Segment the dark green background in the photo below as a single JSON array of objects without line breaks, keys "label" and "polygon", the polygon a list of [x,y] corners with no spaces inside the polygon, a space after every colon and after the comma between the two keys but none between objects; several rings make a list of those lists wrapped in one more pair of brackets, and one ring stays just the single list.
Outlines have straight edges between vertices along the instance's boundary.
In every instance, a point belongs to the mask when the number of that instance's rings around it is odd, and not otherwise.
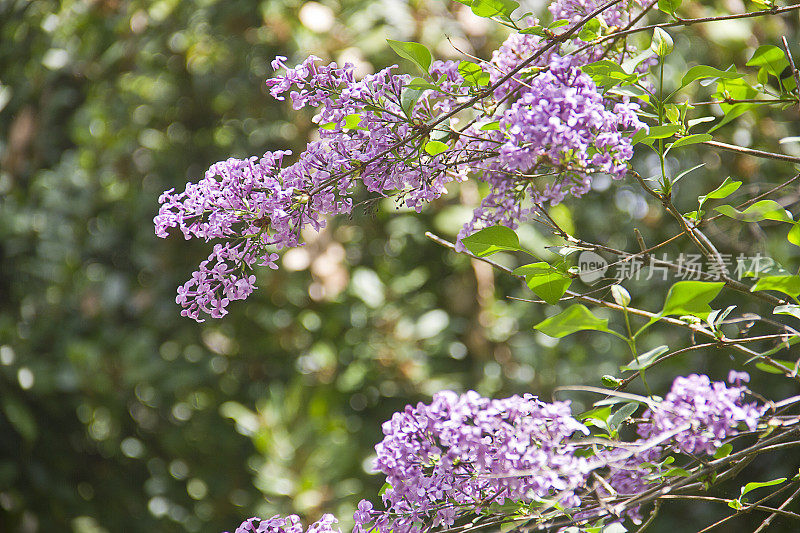
[{"label": "dark green background", "polygon": [[[486,58],[502,37],[500,29],[469,18],[459,4],[440,2],[325,2],[336,21],[328,31],[314,32],[300,22],[302,1],[0,1],[0,531],[122,531],[126,532],[221,531],[252,515],[297,512],[312,521],[325,511],[340,515],[346,528],[358,499],[373,496],[383,481],[366,473],[373,445],[380,440],[380,423],[394,411],[445,388],[477,390],[489,396],[531,391],[549,399],[553,386],[579,383],[594,384],[628,360],[624,346],[611,337],[582,333],[555,343],[530,328],[556,309],[507,299],[508,295],[531,297],[517,281],[428,242],[425,230],[453,238],[479,191],[468,185],[419,215],[396,209],[390,200],[335,221],[279,270],[258,272],[259,290],[246,302],[234,303],[227,318],[198,325],[180,317],[174,290],[208,253],[203,243],[155,239],[152,224],[160,192],[198,178],[214,161],[288,147],[300,152],[310,132],[310,117],[268,97],[263,82],[277,53],[298,61],[310,53],[335,60],[360,56],[370,70],[398,61],[383,39],[421,40],[441,58],[453,53],[444,36]],[[647,210],[634,183],[616,183],[554,209],[554,217],[586,239],[634,249],[633,225],[652,243],[678,230],[654,204]],[[755,45],[783,34],[797,35],[797,16],[784,21],[747,23],[720,37],[700,28],[689,37],[677,35],[667,75],[674,80],[688,61],[743,65]],[[676,200],[683,211],[728,175],[744,180],[751,193],[788,175],[789,166],[688,148],[669,164],[682,169],[704,160],[708,165],[681,184]],[[785,230],[720,224],[710,233],[726,252],[764,250],[796,270],[797,250],[783,241]],[[796,110],[743,117],[720,133],[775,147],[777,138],[798,134]],[[662,393],[675,374],[703,370],[722,380],[732,359],[724,349],[693,353],[650,378]],[[669,283],[629,283],[635,306],[657,310]],[[689,515],[675,507],[664,512],[662,532],[689,518],[699,528],[725,509],[698,508]],[[662,328],[647,337],[644,349],[666,343],[679,348],[689,341],[680,330]],[[776,398],[792,392],[782,380],[760,375],[755,383]],[[540,250],[553,241],[533,226],[521,230],[524,242]],[[751,470],[753,478],[770,475],[778,456]],[[652,164],[643,151],[636,164],[641,170]],[[499,259],[510,265],[523,259],[509,256]]]}]

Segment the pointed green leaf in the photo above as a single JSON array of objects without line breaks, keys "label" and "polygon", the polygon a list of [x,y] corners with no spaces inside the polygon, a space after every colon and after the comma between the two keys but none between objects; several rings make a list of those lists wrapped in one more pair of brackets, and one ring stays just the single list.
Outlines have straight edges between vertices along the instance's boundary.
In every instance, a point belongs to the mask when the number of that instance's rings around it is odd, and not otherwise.
[{"label": "pointed green leaf", "polygon": [[435,156],[444,152],[449,149],[449,146],[442,142],[433,140],[426,143],[424,147],[425,152],[432,156]]},{"label": "pointed green leaf", "polygon": [[521,4],[512,0],[473,0],[471,8],[474,14],[485,18],[491,18],[497,16],[510,22],[512,13]]},{"label": "pointed green leaf", "polygon": [[709,304],[719,293],[724,286],[724,282],[679,281],[670,288],[663,308],[660,314],[661,316],[680,315],[689,315],[705,319],[712,310]]},{"label": "pointed green leaf", "polygon": [[461,61],[458,68],[458,72],[464,79],[464,86],[479,86],[488,85],[490,82],[490,77],[488,73],[484,72],[480,65],[467,61]]},{"label": "pointed green leaf", "polygon": [[[786,372],[766,363],[756,363],[755,367],[764,372],[774,374],[785,374]],[[783,366],[789,371],[793,370],[797,364],[797,362],[793,361],[778,359],[772,359],[773,362]],[[795,344],[800,338],[794,337],[788,341],[789,346]],[[762,354],[763,355],[769,355],[774,352],[770,351]],[[786,345],[782,343],[781,349],[786,347]]]},{"label": "pointed green leaf", "polygon": [[670,149],[675,149],[684,146],[701,143],[707,141],[712,140],[713,137],[709,134],[693,134],[677,139],[670,147]]},{"label": "pointed green leaf", "polygon": [[633,415],[639,407],[639,402],[629,402],[620,407],[611,417],[608,423],[609,428],[613,431],[617,431],[623,422]]},{"label": "pointed green leaf", "polygon": [[659,10],[668,14],[673,14],[680,6],[683,0],[658,0],[657,6]]},{"label": "pointed green leaf", "polygon": [[552,271],[544,274],[534,274],[526,276],[526,283],[531,290],[544,301],[551,305],[555,305],[564,294],[573,281],[568,275],[558,271]]},{"label": "pointed green leaf", "polygon": [[521,250],[518,235],[512,230],[504,226],[494,226],[482,229],[471,235],[462,239],[462,243],[470,252],[479,257],[484,257],[502,251],[517,251]]},{"label": "pointed green leaf", "polygon": [[595,17],[584,24],[578,33],[578,39],[587,42],[594,40],[601,34],[603,25],[599,19]]},{"label": "pointed green leaf", "polygon": [[730,177],[727,177],[721,185],[709,193],[698,197],[699,205],[701,209],[705,202],[707,199],[721,199],[729,196],[739,189],[742,182],[738,181],[732,181]]},{"label": "pointed green leaf", "polygon": [[796,246],[800,246],[800,222],[796,222],[792,227],[787,235],[787,240],[792,244]]},{"label": "pointed green leaf", "polygon": [[421,69],[427,75],[432,61],[432,56],[430,52],[424,45],[413,42],[405,42],[387,39],[388,43],[396,53],[402,57],[411,61]]},{"label": "pointed green leaf", "polygon": [[719,447],[716,451],[713,456],[714,459],[719,459],[729,456],[733,448],[732,444],[726,443]]},{"label": "pointed green leaf", "polygon": [[422,78],[418,77],[411,80],[406,86],[412,89],[422,90],[427,89],[433,90],[440,91],[440,87]]},{"label": "pointed green leaf", "polygon": [[549,318],[538,324],[534,328],[554,338],[560,338],[575,332],[585,330],[593,330],[597,331],[610,332],[607,319],[601,319],[597,317],[587,308],[581,304],[573,304],[559,314]]},{"label": "pointed green leaf", "polygon": [[728,217],[747,222],[755,222],[765,220],[770,220],[793,223],[793,219],[791,215],[783,206],[772,200],[761,200],[748,207],[743,211],[738,210],[729,205],[723,205],[715,208],[715,210]]},{"label": "pointed green leaf", "polygon": [[794,304],[789,304],[785,305],[776,306],[773,310],[773,314],[779,314],[793,316],[796,318],[800,319],[800,305]]},{"label": "pointed green leaf", "polygon": [[360,129],[364,130],[365,128],[360,126],[361,121],[362,119],[361,115],[357,114],[352,114],[345,117],[345,123],[342,129]]},{"label": "pointed green leaf", "polygon": [[778,78],[782,72],[789,64],[784,52],[781,48],[771,45],[762,45],[757,48],[752,57],[745,65],[758,67],[768,73]]},{"label": "pointed green leaf", "polygon": [[661,345],[640,355],[635,359],[626,365],[620,367],[620,371],[636,371],[646,369],[654,363],[657,358],[667,352],[670,348],[666,345]]},{"label": "pointed green leaf", "polygon": [[764,482],[752,482],[748,483],[743,487],[741,489],[741,496],[745,495],[751,491],[756,489],[765,487],[772,486],[785,482],[787,478],[783,477],[784,478],[780,478]]},{"label": "pointed green leaf", "polygon": [[404,112],[409,116],[411,115],[417,103],[425,91],[424,89],[417,89],[407,86],[402,89],[401,96],[401,106]]},{"label": "pointed green leaf", "polygon": [[681,81],[681,88],[685,87],[691,83],[699,79],[718,78],[739,78],[743,76],[735,71],[724,71],[705,65],[696,65],[698,66],[691,67],[683,77]]},{"label": "pointed green leaf", "polygon": [[523,276],[543,275],[554,271],[554,268],[545,262],[538,262],[534,263],[523,265],[517,268],[513,272],[513,274]]},{"label": "pointed green leaf", "polygon": [[754,292],[756,291],[771,290],[778,291],[795,298],[800,295],[800,276],[794,275],[784,275],[780,276],[768,276],[760,278],[750,291]]}]

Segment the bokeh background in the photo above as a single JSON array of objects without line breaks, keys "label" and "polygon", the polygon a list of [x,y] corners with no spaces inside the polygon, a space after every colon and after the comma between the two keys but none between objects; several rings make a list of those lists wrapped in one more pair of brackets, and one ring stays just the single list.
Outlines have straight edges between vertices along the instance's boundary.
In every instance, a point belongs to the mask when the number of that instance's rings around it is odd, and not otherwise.
[{"label": "bokeh background", "polygon": [[[531,391],[549,399],[555,385],[594,384],[628,360],[624,345],[600,334],[579,334],[557,341],[534,333],[531,326],[558,309],[510,299],[532,297],[519,282],[427,241],[425,230],[452,240],[482,191],[469,183],[419,215],[399,208],[389,199],[334,222],[322,234],[306,234],[308,245],[284,254],[280,270],[257,272],[260,289],[245,303],[235,303],[226,319],[197,324],[179,316],[174,290],[208,254],[202,243],[155,239],[152,224],[160,192],[198,178],[214,161],[288,148],[300,152],[312,131],[309,116],[269,97],[264,88],[270,61],[278,53],[298,62],[312,52],[325,60],[352,61],[363,74],[399,61],[384,43],[386,38],[423,41],[442,60],[459,56],[456,49],[487,58],[506,33],[456,2],[434,1],[126,0],[0,0],[0,532],[215,532],[234,528],[246,516],[296,512],[309,521],[333,511],[347,528],[358,499],[374,496],[383,481],[369,472],[372,448],[381,438],[380,423],[408,403],[425,400],[440,389],[474,389],[489,396]],[[677,230],[632,184],[598,181],[596,192],[553,209],[553,217],[582,237],[622,248],[636,248],[632,225],[652,244]],[[666,70],[672,80],[691,62],[743,66],[755,47],[789,34],[798,43],[797,15],[777,20],[742,21],[675,36],[676,49]],[[683,169],[702,162],[707,165],[682,182],[677,198],[683,211],[729,175],[745,181],[747,193],[759,192],[789,174],[790,166],[687,148],[670,166]],[[727,253],[762,251],[796,270],[799,255],[777,230],[721,223],[710,231]],[[757,111],[720,130],[740,144],[775,148],[779,138],[799,134],[797,110]],[[714,350],[694,352],[653,374],[651,384],[662,391],[675,374],[702,370],[721,380],[734,361],[730,353]],[[672,507],[657,530],[705,524],[725,511],[704,506],[687,513]],[[651,283],[627,283],[639,308],[659,309],[662,297]],[[679,330],[657,329],[646,342],[680,347],[689,341]],[[555,241],[532,225],[519,231],[525,243],[542,252]],[[783,471],[792,461],[778,455],[751,468],[753,478]],[[793,390],[780,379],[760,373],[754,381],[777,398]],[[690,15],[745,9],[737,0],[691,6]],[[655,162],[644,152],[635,163],[645,173]],[[795,189],[783,193],[784,204],[797,200]],[[577,411],[593,398],[574,396]],[[499,257],[510,265],[523,258]],[[542,13],[542,3],[524,6]]]}]

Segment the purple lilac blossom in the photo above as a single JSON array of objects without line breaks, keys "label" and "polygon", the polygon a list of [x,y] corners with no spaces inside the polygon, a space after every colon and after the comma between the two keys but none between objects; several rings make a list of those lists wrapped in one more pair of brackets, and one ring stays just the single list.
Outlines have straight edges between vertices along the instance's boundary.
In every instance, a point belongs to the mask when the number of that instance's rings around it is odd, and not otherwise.
[{"label": "purple lilac blossom", "polygon": [[[157,236],[166,237],[169,229],[178,227],[187,239],[224,240],[179,291],[176,300],[183,308],[182,314],[202,322],[201,316],[224,317],[229,302],[246,298],[255,288],[254,264],[276,267],[276,250],[300,245],[299,232],[308,225],[319,232],[329,216],[350,213],[353,207],[352,193],[358,183],[378,197],[394,195],[407,206],[416,210],[446,194],[448,183],[464,181],[471,176],[490,184],[489,193],[459,236],[459,240],[480,226],[501,224],[514,228],[545,202],[558,203],[568,194],[579,196],[589,190],[592,174],[602,172],[621,178],[633,153],[627,133],[645,127],[635,116],[639,106],[624,99],[620,102],[605,101],[589,78],[573,65],[575,59],[549,54],[548,70],[520,85],[518,100],[496,111],[500,129],[485,131],[473,124],[459,132],[446,122],[432,130],[425,125],[464,102],[471,95],[454,62],[434,61],[429,72],[442,90],[424,89],[416,99],[408,99],[410,75],[394,75],[392,66],[357,81],[353,65],[318,65],[313,55],[294,68],[286,68],[284,56],[277,57],[271,65],[285,72],[266,81],[272,97],[283,99],[288,95],[294,108],[315,107],[320,139],[309,143],[291,166],[283,163],[289,151],[267,152],[262,158],[232,159],[213,165],[199,183],[189,183],[181,194],[171,189],[160,196],[161,209],[154,220]],[[430,139],[445,139],[457,138],[446,151],[430,156],[423,148]],[[555,176],[551,183],[534,184],[529,172]]]},{"label": "purple lilac blossom", "polygon": [[386,512],[373,511],[371,503],[363,501],[354,516],[356,524],[355,533],[367,532],[374,527],[399,533],[416,532],[421,522],[432,519],[434,525],[450,526],[463,511],[473,512],[491,502],[502,504],[505,500],[528,501],[553,497],[566,506],[579,504],[575,491],[586,483],[588,460],[573,455],[575,448],[569,439],[575,432],[588,433],[588,429],[572,417],[569,402],[544,403],[529,394],[498,400],[485,398],[474,392],[461,394],[445,391],[435,394],[430,405],[421,403],[395,415],[383,425],[384,440],[376,446],[378,470],[385,474],[389,487],[382,496]]},{"label": "purple lilac blossom", "polygon": [[[650,418],[652,422],[639,425],[639,434],[645,438],[652,438],[661,433],[674,431],[684,426],[689,426],[675,435],[673,447],[680,451],[688,454],[700,453],[713,454],[726,438],[736,435],[739,427],[743,424],[751,430],[755,429],[759,419],[766,410],[754,403],[743,403],[744,387],[728,387],[722,382],[711,382],[708,376],[693,374],[686,377],[679,377],[674,380],[671,390],[654,411],[645,413],[645,418]],[[746,373],[738,373],[738,380],[750,379]]]},{"label": "purple lilac blossom", "polygon": [[[609,0],[556,0],[549,5],[548,9],[554,20],[566,20],[573,24],[578,22],[589,14],[609,3]],[[641,7],[641,2],[637,0],[624,0],[602,11],[597,17],[608,28],[614,27],[623,28],[631,19],[631,13]]]},{"label": "purple lilac blossom", "polygon": [[[572,65],[572,59],[552,55],[548,70],[529,81],[518,99],[500,116],[499,129],[485,132],[475,125],[466,131],[470,136],[456,144],[476,152],[494,150],[499,154],[475,166],[481,171],[476,178],[489,184],[490,191],[459,234],[459,241],[479,228],[498,224],[513,228],[533,215],[545,203],[558,204],[569,194],[578,197],[590,190],[592,174],[607,173],[617,180],[625,176],[633,150],[628,132],[648,128],[637,116],[639,105],[624,98],[621,102],[611,103],[605,100],[590,77]],[[542,186],[534,181],[548,175],[557,175],[553,181]]]},{"label": "purple lilac blossom", "polygon": [[[382,494],[385,510],[375,509],[372,502],[363,499],[354,514],[354,533],[369,533],[377,530],[398,533],[419,533],[421,523],[450,527],[458,518],[479,512],[492,503],[517,502],[551,499],[573,509],[595,499],[588,484],[590,472],[605,469],[607,484],[621,497],[636,495],[649,488],[651,470],[643,467],[642,463],[656,463],[673,448],[686,453],[713,453],[722,439],[735,435],[741,423],[752,429],[767,409],[742,402],[744,388],[727,386],[701,375],[676,378],[664,401],[643,413],[646,422],[639,424],[640,438],[629,444],[597,451],[592,460],[575,453],[586,448],[575,435],[585,436],[589,430],[572,416],[569,402],[546,403],[529,394],[499,400],[487,399],[472,391],[462,394],[446,391],[435,394],[430,404],[410,405],[382,425],[384,439],[376,446],[378,470],[386,476],[387,487]],[[297,517],[292,515],[284,519],[278,516],[263,520],[252,518],[242,523],[235,533],[304,533]],[[339,533],[332,528],[336,522],[332,515],[325,515],[305,533]],[[636,523],[642,521],[639,507],[625,512]],[[594,519],[591,511],[577,511],[576,518]],[[732,380],[749,381],[748,374],[736,372]],[[600,495],[611,494],[604,486],[596,487]]]},{"label": "purple lilac blossom", "polygon": [[[285,518],[276,515],[268,519],[262,519],[254,517],[244,521],[235,531],[235,533],[304,533],[302,525],[297,515],[290,515]],[[324,514],[318,521],[308,527],[305,533],[341,533],[339,528],[333,529],[334,524],[338,522],[331,514]]]}]

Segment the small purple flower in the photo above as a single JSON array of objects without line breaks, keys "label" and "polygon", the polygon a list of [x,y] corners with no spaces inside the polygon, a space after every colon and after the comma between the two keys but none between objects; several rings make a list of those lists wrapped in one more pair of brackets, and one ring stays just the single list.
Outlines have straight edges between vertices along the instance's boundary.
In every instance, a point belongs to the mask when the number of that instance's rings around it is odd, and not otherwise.
[{"label": "small purple flower", "polygon": [[708,376],[694,374],[686,377],[679,377],[675,379],[671,390],[660,404],[652,412],[648,411],[644,416],[652,419],[652,423],[640,425],[639,432],[642,437],[649,438],[664,432],[679,431],[674,437],[674,447],[685,453],[700,453],[713,454],[726,438],[737,434],[739,426],[743,424],[751,430],[755,429],[759,419],[766,410],[754,403],[747,404],[742,402],[744,387],[728,387],[722,382],[711,382]]}]

